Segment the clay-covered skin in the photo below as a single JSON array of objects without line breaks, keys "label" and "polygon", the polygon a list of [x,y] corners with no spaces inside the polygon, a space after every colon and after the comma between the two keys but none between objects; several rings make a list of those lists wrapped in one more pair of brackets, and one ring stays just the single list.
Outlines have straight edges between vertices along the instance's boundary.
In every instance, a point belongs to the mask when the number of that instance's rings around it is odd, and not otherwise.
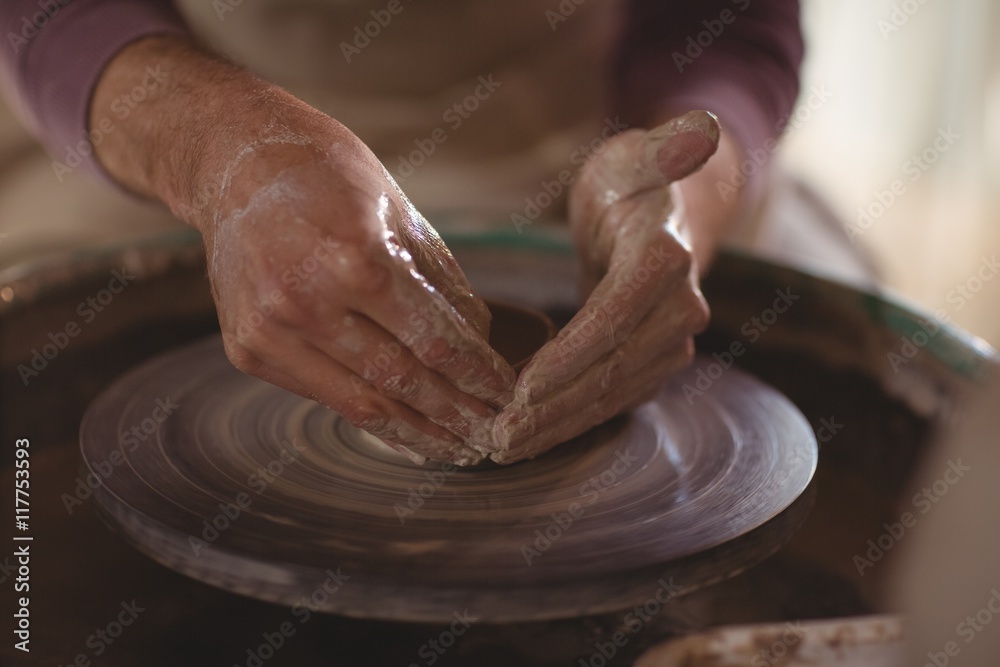
[{"label": "clay-covered skin", "polygon": [[494,446],[491,429],[497,409],[511,400],[515,372],[486,342],[489,314],[439,237],[411,205],[369,149],[347,128],[281,89],[177,36],[153,36],[130,43],[108,62],[93,92],[92,110],[105,110],[139,83],[152,62],[170,74],[97,148],[96,154],[107,173],[132,192],[158,199],[202,233],[227,356],[239,369],[325,405],[421,462],[425,456],[467,465],[480,461]]},{"label": "clay-covered skin", "polygon": [[[91,109],[106,109],[141,81],[150,62],[159,62],[171,77],[96,147],[104,169],[126,188],[160,200],[202,233],[227,356],[239,369],[329,407],[419,462],[426,457],[468,465],[489,458],[507,463],[537,455],[646,398],[666,376],[691,361],[694,334],[705,326],[709,312],[698,290],[695,254],[705,259],[731,211],[707,184],[715,179],[684,178],[703,164],[719,144],[719,129],[713,115],[693,112],[649,132],[630,130],[618,136],[586,165],[570,193],[570,218],[593,291],[581,312],[532,360],[519,377],[487,342],[489,314],[439,237],[407,199],[370,150],[344,126],[273,85],[181,38],[154,35],[126,46],[108,63],[94,92]],[[733,144],[723,135],[724,166],[739,158]],[[684,200],[695,203],[696,219],[684,211]]]},{"label": "clay-covered skin", "polygon": [[320,114],[309,114],[275,101],[272,118],[222,171],[223,186],[206,238],[210,275],[229,358],[242,370],[326,405],[420,463],[427,457],[466,465],[477,463],[495,448],[491,428],[497,407],[509,402],[515,373],[486,342],[490,313],[473,291],[442,240],[415,209],[367,147],[343,126]]},{"label": "clay-covered skin", "polygon": [[554,339],[537,353],[518,378],[514,401],[502,410],[493,427],[497,450],[490,455],[495,462],[508,463],[534,457],[652,396],[666,377],[689,364],[694,354],[693,336],[707,327],[709,310],[698,287],[698,267],[690,245],[683,193],[674,182],[698,170],[717,149],[720,132],[716,118],[707,112],[690,112],[650,131],[628,130],[610,141],[607,149],[585,165],[570,194],[569,217],[585,272],[589,296],[581,310]]}]

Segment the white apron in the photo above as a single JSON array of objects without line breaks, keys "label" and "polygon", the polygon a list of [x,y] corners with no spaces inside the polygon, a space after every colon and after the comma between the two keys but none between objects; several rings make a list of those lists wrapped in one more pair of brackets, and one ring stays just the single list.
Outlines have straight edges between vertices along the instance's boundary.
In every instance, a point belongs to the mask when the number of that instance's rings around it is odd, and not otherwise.
[{"label": "white apron", "polygon": [[[345,124],[372,148],[433,225],[449,221],[514,228],[517,221],[562,217],[565,192],[556,178],[561,170],[577,170],[593,146],[623,126],[608,115],[611,66],[627,0],[550,1],[426,0],[179,0],[178,5],[195,32],[216,50],[274,82]],[[179,225],[164,208],[136,199],[76,172],[59,182],[47,158],[6,110],[0,110],[0,233],[0,268],[31,257],[81,246],[137,238]],[[737,234],[744,249],[766,249],[768,255],[796,263],[804,258],[865,275],[867,270],[837,232],[837,224],[815,225],[822,212],[773,207]]]},{"label": "white apron", "polygon": [[551,8],[557,3],[532,0],[489,1],[405,0],[366,2],[355,0],[300,0],[222,1],[181,0],[179,6],[196,30],[220,51],[345,124],[371,148],[422,210],[471,209],[509,215],[524,208],[524,197],[536,195],[545,180],[570,166],[575,149],[600,135],[607,107],[606,93],[623,0],[563,4],[564,15]]},{"label": "white apron", "polygon": [[[196,34],[216,50],[278,84],[346,125],[371,147],[430,221],[452,217],[510,225],[512,215],[525,213],[526,198],[534,199],[560,170],[578,168],[583,148],[605,131],[609,69],[624,0],[560,4],[530,0],[487,1],[395,0],[364,2],[353,0],[183,0],[177,4]],[[6,108],[0,113],[0,235],[0,268],[37,256],[81,246],[141,237],[179,224],[161,207],[138,200],[77,172],[57,180],[51,163]],[[560,197],[538,217],[561,215]]]}]

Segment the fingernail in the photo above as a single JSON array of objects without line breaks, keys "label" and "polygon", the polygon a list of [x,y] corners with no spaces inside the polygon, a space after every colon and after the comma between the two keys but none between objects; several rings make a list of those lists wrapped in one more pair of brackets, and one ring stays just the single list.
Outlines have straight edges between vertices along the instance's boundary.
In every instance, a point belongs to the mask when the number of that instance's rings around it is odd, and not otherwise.
[{"label": "fingernail", "polygon": [[710,112],[702,110],[694,110],[677,117],[657,129],[662,129],[665,135],[674,135],[692,132],[700,134],[714,143],[719,140],[720,126],[717,116]]},{"label": "fingernail", "polygon": [[670,181],[679,179],[693,172],[716,150],[720,133],[720,129],[717,118],[711,113],[704,111],[692,111],[650,131],[647,135],[646,144],[646,164],[651,168],[655,165],[659,173]]}]

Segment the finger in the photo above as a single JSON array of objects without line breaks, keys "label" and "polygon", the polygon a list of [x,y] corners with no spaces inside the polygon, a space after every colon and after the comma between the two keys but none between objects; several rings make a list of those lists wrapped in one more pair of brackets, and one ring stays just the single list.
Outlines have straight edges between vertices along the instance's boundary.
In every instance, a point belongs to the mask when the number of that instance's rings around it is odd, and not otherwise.
[{"label": "finger", "polygon": [[463,438],[477,450],[490,451],[494,449],[491,432],[495,410],[482,401],[460,391],[445,378],[423,365],[413,354],[386,331],[361,314],[351,313],[341,319],[333,334],[313,333],[310,338],[313,344],[356,376],[351,382],[368,384],[385,397],[406,404],[432,421]]},{"label": "finger", "polygon": [[416,269],[413,259],[392,249],[388,255],[383,251],[352,244],[344,244],[339,248],[338,257],[319,280],[326,282],[319,287],[338,295],[350,309],[362,313],[391,334],[410,350],[421,363],[445,377],[460,390],[482,400],[501,406],[509,401],[515,376],[513,369],[499,355],[455,309],[441,293],[430,285]]},{"label": "finger", "polygon": [[312,345],[294,338],[294,332],[278,329],[279,335],[272,334],[270,344],[263,340],[264,333],[255,341],[259,345],[263,344],[267,354],[262,354],[259,348],[249,350],[260,362],[249,366],[244,358],[229,357],[242,370],[318,402],[342,415],[349,423],[376,436],[386,442],[404,446],[425,457],[465,465],[479,463],[483,455],[464,444],[460,438],[404,404],[382,396],[343,366]]},{"label": "finger", "polygon": [[647,132],[643,139],[642,156],[640,162],[640,176],[636,183],[637,190],[664,185],[684,178],[701,168],[717,149],[720,136],[720,128],[717,117],[706,111],[691,111]]},{"label": "finger", "polygon": [[[591,409],[570,414],[538,431],[520,442],[514,442],[489,456],[496,463],[513,463],[521,460],[533,458],[560,444],[568,441],[627,409],[638,405],[655,395],[663,386],[665,377],[685,367],[689,362],[694,348],[684,347],[664,356],[661,362],[642,371],[596,401]],[[500,417],[494,430],[503,428]],[[501,438],[502,434],[498,433],[496,437]]]},{"label": "finger", "polygon": [[677,335],[672,341],[647,352],[652,346],[648,341],[652,336],[644,336],[647,340],[623,346],[592,366],[571,384],[546,396],[538,402],[526,403],[516,401],[502,411],[494,424],[494,438],[500,450],[510,449],[512,444],[522,442],[571,416],[578,417],[591,410],[591,406],[619,392],[629,393],[629,388],[634,378],[646,376],[662,379],[683,369],[689,364],[694,353],[694,346],[690,333]]},{"label": "finger", "polygon": [[483,340],[488,340],[492,316],[485,302],[474,291],[451,254],[443,255],[438,251],[431,251],[425,247],[411,253],[420,274],[447,299]]},{"label": "finger", "polygon": [[515,400],[530,402],[567,383],[623,341],[655,305],[689,279],[691,260],[690,253],[676,238],[660,229],[651,234],[648,242],[620,244],[614,250],[609,268],[582,308],[554,339],[540,349],[522,372],[515,390]]},{"label": "finger", "polygon": [[605,152],[587,162],[570,194],[568,214],[576,234],[596,233],[602,225],[594,225],[614,203],[647,191],[662,188],[697,171],[717,150],[720,130],[716,116],[704,111],[691,111],[647,132],[627,131],[616,137]]},{"label": "finger", "polygon": [[[254,375],[260,379],[303,397],[316,401],[316,399],[307,387],[292,377],[269,366],[263,365]],[[416,453],[403,445],[382,440],[384,443],[417,465],[422,465],[427,462],[427,457]]]},{"label": "finger", "polygon": [[393,185],[396,196],[391,202],[392,211],[386,212],[396,219],[386,221],[387,228],[397,230],[400,242],[409,252],[418,270],[428,282],[444,294],[448,300],[485,340],[489,339],[490,312],[483,300],[477,296],[452,254],[436,230],[413,205],[392,176],[383,168],[385,179]]}]

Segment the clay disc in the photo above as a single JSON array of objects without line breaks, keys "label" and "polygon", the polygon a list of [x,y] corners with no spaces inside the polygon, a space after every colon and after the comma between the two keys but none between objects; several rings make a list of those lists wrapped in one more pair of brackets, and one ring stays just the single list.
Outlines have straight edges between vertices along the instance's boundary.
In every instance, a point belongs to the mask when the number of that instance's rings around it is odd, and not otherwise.
[{"label": "clay disc", "polygon": [[[547,619],[622,609],[649,596],[673,563],[700,563],[676,584],[690,588],[734,573],[775,550],[789,534],[767,536],[764,525],[792,504],[808,485],[817,463],[817,446],[808,422],[784,396],[735,368],[724,371],[701,395],[684,396],[683,385],[695,386],[705,359],[670,381],[656,400],[534,460],[512,465],[458,469],[443,463],[418,467],[324,407],[242,374],[228,363],[218,336],[156,358],[121,377],[90,406],[81,428],[81,449],[88,470],[103,481],[94,496],[105,520],[147,555],[181,573],[233,592],[294,606],[306,596],[324,612],[394,620],[447,621],[454,612],[471,609],[484,621]],[[339,570],[342,584],[336,592],[314,595]],[[743,550],[719,552],[749,535],[752,545]]]}]

